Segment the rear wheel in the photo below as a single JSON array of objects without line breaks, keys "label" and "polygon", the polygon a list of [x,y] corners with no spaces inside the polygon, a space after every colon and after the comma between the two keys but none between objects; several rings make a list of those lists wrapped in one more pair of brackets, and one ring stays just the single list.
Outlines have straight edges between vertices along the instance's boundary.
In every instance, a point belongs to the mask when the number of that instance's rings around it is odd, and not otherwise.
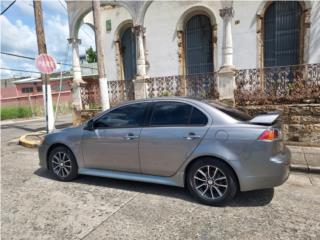
[{"label": "rear wheel", "polygon": [[187,174],[187,185],[190,192],[197,200],[205,204],[210,205],[220,205],[224,204],[230,200],[234,197],[237,191],[237,180],[235,175],[228,165],[221,161],[212,159],[204,158],[194,163],[190,168]]},{"label": "rear wheel", "polygon": [[68,148],[63,146],[60,146],[55,148],[50,152],[49,157],[48,164],[49,162],[49,168],[54,177],[62,181],[69,181],[77,177],[78,175],[78,168],[76,160],[73,154]]}]

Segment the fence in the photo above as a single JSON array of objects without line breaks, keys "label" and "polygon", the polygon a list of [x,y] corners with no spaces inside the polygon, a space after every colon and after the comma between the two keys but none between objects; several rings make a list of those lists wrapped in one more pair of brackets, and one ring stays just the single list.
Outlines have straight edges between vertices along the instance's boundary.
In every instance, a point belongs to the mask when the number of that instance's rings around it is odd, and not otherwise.
[{"label": "fence", "polygon": [[[115,81],[108,81],[108,89],[110,105],[114,106],[124,101],[133,100],[134,98],[134,86],[132,81],[119,80]],[[81,85],[81,96],[82,102],[84,109],[91,109],[100,108],[100,91],[99,84],[98,80],[94,80],[90,81],[87,81],[86,84]]]},{"label": "fence", "polygon": [[185,75],[168,76],[160,77],[156,77],[145,79],[147,92],[147,97],[152,98],[152,97],[171,96],[184,96],[196,98],[205,98],[214,99],[218,97],[218,93],[216,83],[216,73],[205,73],[207,74]]},{"label": "fence", "polygon": [[[154,77],[145,79],[146,89],[146,97],[149,98],[165,96],[185,96],[197,98],[201,98],[214,99],[218,97],[218,94],[216,84],[216,73],[209,73],[207,74],[202,74],[182,76],[180,75],[174,76]],[[133,100],[134,98],[134,81],[116,80],[114,81],[108,81],[109,97],[111,107],[124,101]],[[93,109],[100,108],[100,93],[98,80],[86,81],[86,84],[81,85],[81,98],[84,109]]]},{"label": "fence", "polygon": [[305,64],[307,65],[286,66],[258,69],[253,69],[237,70],[235,78],[237,87],[235,91],[235,98],[237,105],[254,105],[292,103],[320,103],[320,64]]}]

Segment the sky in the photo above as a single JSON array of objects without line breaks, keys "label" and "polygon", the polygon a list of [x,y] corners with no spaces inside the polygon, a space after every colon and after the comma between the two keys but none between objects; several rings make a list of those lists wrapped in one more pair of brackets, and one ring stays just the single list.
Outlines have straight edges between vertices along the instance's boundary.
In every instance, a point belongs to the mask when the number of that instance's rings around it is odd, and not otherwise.
[{"label": "sky", "polygon": [[[32,57],[36,57],[38,53],[34,19],[33,0],[17,0],[4,14],[0,16],[1,48],[1,52],[5,52]],[[53,55],[57,62],[61,62],[72,63],[71,49],[67,41],[69,37],[68,18],[66,8],[66,4],[64,0],[42,0],[44,28],[48,54]],[[1,54],[0,61],[1,68],[13,68],[34,71],[38,71],[35,67],[34,61],[8,56]],[[94,46],[94,32],[88,25],[82,25],[78,36],[82,42],[80,46],[80,55],[85,54],[85,49]],[[5,70],[0,70],[0,79],[17,76],[37,76],[38,74],[16,72]],[[1,0],[1,11],[5,9],[13,0]],[[63,66],[61,70],[69,70],[69,67]]]}]

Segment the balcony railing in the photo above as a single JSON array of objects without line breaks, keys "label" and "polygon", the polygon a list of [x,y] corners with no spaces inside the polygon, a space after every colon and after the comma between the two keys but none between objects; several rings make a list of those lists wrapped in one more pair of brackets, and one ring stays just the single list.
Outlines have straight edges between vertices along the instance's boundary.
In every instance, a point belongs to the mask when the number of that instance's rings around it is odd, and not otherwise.
[{"label": "balcony railing", "polygon": [[235,100],[238,105],[271,104],[294,103],[299,103],[320,102],[320,64],[307,64],[305,65],[286,66],[258,69],[253,69],[237,70],[235,78],[237,87],[235,91]]},{"label": "balcony railing", "polygon": [[[108,81],[108,89],[110,105],[114,106],[124,101],[133,100],[134,98],[134,86],[132,81],[118,80],[114,81]],[[99,84],[98,80],[92,80],[87,82],[81,86],[81,97],[84,110],[85,109],[89,109],[100,108],[100,91]]]},{"label": "balcony railing", "polygon": [[184,96],[198,98],[207,98],[214,99],[218,97],[218,94],[216,84],[216,73],[205,73],[207,74],[185,75],[168,76],[160,77],[156,77],[145,79],[147,92],[147,97],[152,98],[152,97],[171,96]]}]

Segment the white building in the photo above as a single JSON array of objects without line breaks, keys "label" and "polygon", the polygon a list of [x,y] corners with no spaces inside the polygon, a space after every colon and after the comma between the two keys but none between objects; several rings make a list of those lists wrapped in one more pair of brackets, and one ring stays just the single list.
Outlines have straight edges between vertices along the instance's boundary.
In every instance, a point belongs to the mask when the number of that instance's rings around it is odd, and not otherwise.
[{"label": "white building", "polygon": [[[106,73],[108,80],[129,80],[150,77],[198,74],[217,71],[220,96],[227,98],[233,94],[234,84],[233,69],[243,69],[262,68],[286,65],[292,65],[320,63],[320,1],[168,1],[102,1],[102,26]],[[73,42],[75,79],[80,79],[81,75],[77,68],[78,62],[77,57],[78,31],[81,24],[93,25],[91,1],[67,1],[68,5],[70,32],[70,42]]]}]

